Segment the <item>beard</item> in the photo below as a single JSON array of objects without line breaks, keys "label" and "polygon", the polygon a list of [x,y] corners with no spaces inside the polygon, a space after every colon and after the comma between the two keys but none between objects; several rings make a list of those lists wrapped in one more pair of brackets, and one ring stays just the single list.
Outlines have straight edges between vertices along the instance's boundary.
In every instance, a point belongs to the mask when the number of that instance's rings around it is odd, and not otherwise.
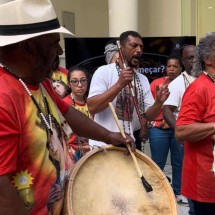
[{"label": "beard", "polygon": [[130,67],[134,68],[138,68],[139,66],[140,59],[138,58],[132,58],[128,63],[127,61],[127,65]]}]

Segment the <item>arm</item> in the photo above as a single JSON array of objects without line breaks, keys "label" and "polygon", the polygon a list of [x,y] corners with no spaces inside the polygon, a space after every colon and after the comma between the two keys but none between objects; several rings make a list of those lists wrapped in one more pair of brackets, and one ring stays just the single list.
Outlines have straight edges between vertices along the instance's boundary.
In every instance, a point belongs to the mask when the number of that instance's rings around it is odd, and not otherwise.
[{"label": "arm", "polygon": [[[88,108],[91,114],[94,115],[104,110],[108,107],[108,103],[113,101],[121,90],[131,81],[133,80],[133,73],[132,69],[128,67],[128,68],[122,70],[120,73],[118,81],[112,86],[108,89],[107,89],[103,89],[104,92],[100,94],[93,96],[87,99]],[[97,74],[95,72],[95,74],[92,80],[91,85],[98,86],[100,84],[104,88],[105,82],[106,81],[105,78],[104,74],[99,71],[97,71],[101,73]],[[112,71],[110,72],[114,72],[116,71]]]},{"label": "arm", "polygon": [[155,100],[154,104],[150,107],[148,109],[145,114],[146,119],[149,121],[153,121],[158,115],[159,114],[162,107],[162,105],[163,103],[158,102],[160,101]]},{"label": "arm", "polygon": [[105,92],[103,94],[97,95],[87,99],[87,103],[89,111],[92,115],[96,115],[94,114],[101,112],[107,108],[108,107],[108,103],[113,101],[120,91],[121,91],[122,87],[117,83],[115,84]]},{"label": "arm", "polygon": [[175,120],[175,115],[173,114],[175,111],[177,107],[176,106],[168,105],[164,105],[163,108],[163,117],[166,122],[171,128],[175,129],[176,119]]},{"label": "arm", "polygon": [[128,135],[126,135],[127,139],[123,138],[121,134],[117,132],[112,132],[108,130],[96,123],[85,115],[70,106],[64,116],[70,126],[74,132],[75,134],[91,139],[104,142],[108,144],[118,145],[125,144],[123,145],[129,144],[134,152],[135,147],[134,140]]},{"label": "arm", "polygon": [[16,189],[12,186],[9,175],[2,175],[4,176],[0,176],[0,208],[1,214],[8,215],[15,215],[13,214],[19,215],[23,215],[27,214],[27,211],[25,209],[23,202],[20,197]]},{"label": "arm", "polygon": [[175,131],[176,136],[179,141],[185,141],[194,142],[199,141],[208,137],[214,135],[215,131],[214,126],[215,125],[212,121],[211,123],[195,123],[188,125],[182,125],[176,126]]}]

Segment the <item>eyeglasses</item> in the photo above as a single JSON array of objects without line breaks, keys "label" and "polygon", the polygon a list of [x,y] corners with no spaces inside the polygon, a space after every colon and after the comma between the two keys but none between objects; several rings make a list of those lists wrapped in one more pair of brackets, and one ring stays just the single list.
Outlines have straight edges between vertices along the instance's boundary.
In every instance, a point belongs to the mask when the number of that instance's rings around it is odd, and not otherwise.
[{"label": "eyeglasses", "polygon": [[182,58],[182,60],[185,60],[190,63],[194,63],[195,59],[194,56],[190,56]]},{"label": "eyeglasses", "polygon": [[70,83],[74,86],[78,86],[79,84],[79,83],[83,86],[87,85],[88,81],[87,79],[81,79],[79,80],[70,80]]}]

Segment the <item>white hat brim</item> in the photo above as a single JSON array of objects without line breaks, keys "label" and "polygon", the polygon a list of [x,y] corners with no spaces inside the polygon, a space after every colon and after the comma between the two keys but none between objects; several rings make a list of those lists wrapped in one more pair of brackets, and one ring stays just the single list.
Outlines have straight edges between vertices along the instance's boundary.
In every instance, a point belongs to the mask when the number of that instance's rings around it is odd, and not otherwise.
[{"label": "white hat brim", "polygon": [[59,28],[47,31],[36,33],[20,35],[10,36],[1,36],[0,34],[0,47],[5,46],[12,44],[14,44],[28,39],[43,35],[54,33],[62,33],[70,35],[74,35],[73,36],[75,35],[63,27],[62,26]]}]

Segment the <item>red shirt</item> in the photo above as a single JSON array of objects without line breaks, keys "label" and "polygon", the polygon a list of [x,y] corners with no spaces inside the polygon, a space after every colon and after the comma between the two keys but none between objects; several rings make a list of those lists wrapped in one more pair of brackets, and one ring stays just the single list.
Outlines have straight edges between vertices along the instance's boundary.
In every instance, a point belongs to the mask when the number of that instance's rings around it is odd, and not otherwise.
[{"label": "red shirt", "polygon": [[[29,210],[29,214],[43,215],[48,214],[48,203],[56,201],[53,191],[57,191],[55,188],[61,186],[58,184],[59,174],[59,170],[54,161],[60,165],[60,161],[50,154],[50,145],[48,144],[46,128],[42,120],[34,103],[20,82],[15,78],[0,68],[0,81],[1,85],[0,92],[1,97],[0,102],[0,175],[11,173],[11,181],[13,185],[19,192],[26,206]],[[48,79],[43,84],[47,92],[45,93],[47,98],[51,114],[55,117],[56,121],[55,125],[60,124],[59,116],[55,105],[55,103],[63,114],[67,111],[68,105],[61,100],[54,92]],[[45,112],[45,107],[39,86],[27,86],[37,101],[44,112]],[[57,147],[63,148],[63,146],[58,144]],[[65,173],[66,168],[65,166],[64,171]]]},{"label": "red shirt", "polygon": [[[169,128],[168,124],[167,124],[163,118],[162,111],[162,109],[159,114],[154,121],[151,121],[150,124],[154,126],[155,127],[156,127],[164,129]],[[160,87],[166,79],[166,77],[160,77],[162,78],[155,79],[150,85],[152,94],[154,98],[155,100],[156,98],[156,86],[159,86]]]},{"label": "red shirt", "polygon": [[[211,170],[213,161],[213,150],[211,137],[209,137],[196,142],[190,142],[186,141],[184,144],[184,157],[182,175],[182,194],[189,198],[197,201],[204,202],[215,203],[215,179],[214,174]],[[211,122],[215,122],[215,85],[204,73],[198,78],[187,88],[182,101],[182,106],[180,110],[179,115],[176,126],[183,125],[187,125],[192,124],[196,122],[203,123]]]}]

